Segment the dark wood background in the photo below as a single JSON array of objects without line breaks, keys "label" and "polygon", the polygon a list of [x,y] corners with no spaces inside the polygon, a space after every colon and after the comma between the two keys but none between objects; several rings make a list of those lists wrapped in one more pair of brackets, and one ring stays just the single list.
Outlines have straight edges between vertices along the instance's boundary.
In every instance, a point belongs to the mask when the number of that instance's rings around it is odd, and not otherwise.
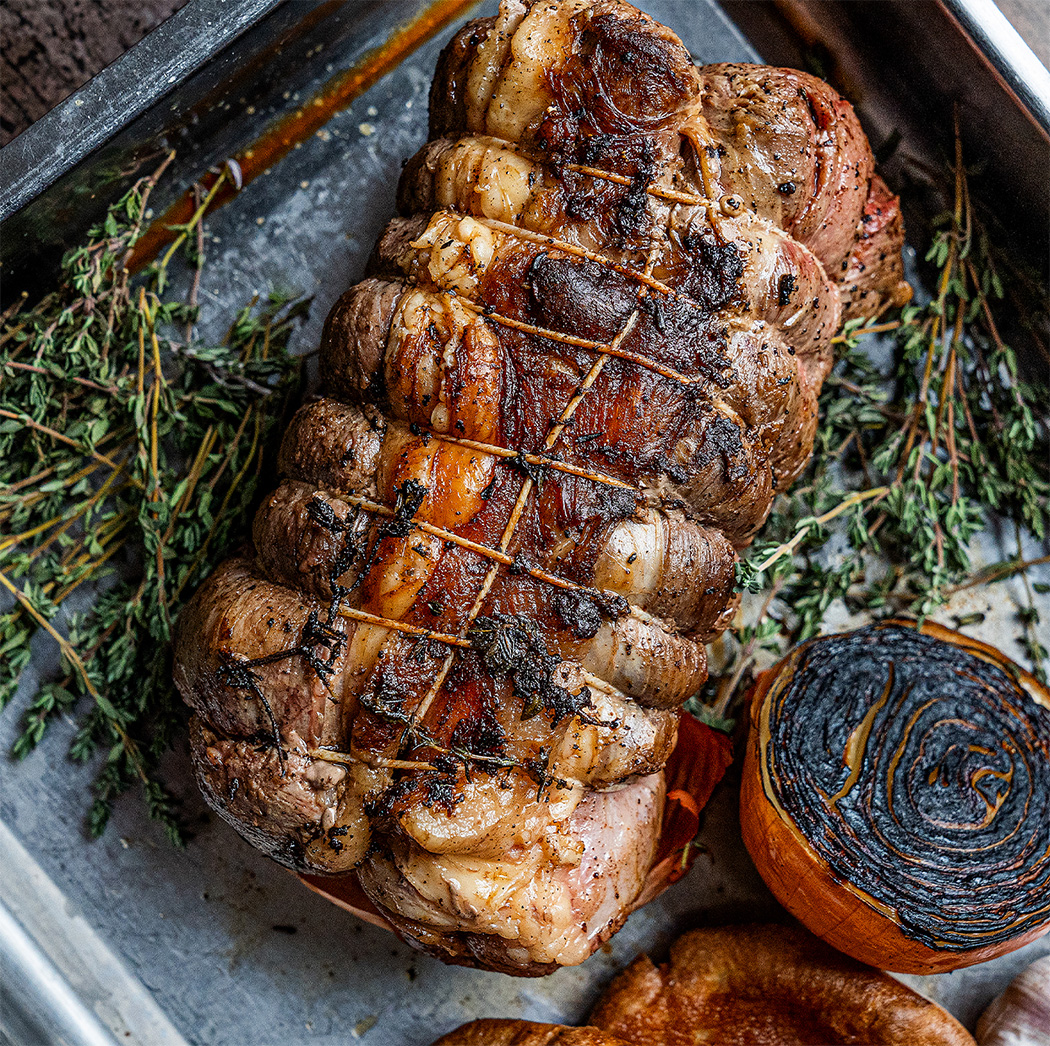
[{"label": "dark wood background", "polygon": [[181,7],[186,0],[0,0],[0,87],[3,93],[0,108],[0,146],[7,142],[140,40],[145,34]]},{"label": "dark wood background", "polygon": [[[186,0],[0,0],[0,146],[7,142],[120,55],[186,2]],[[996,0],[1045,65],[1050,66],[1050,0]]]}]

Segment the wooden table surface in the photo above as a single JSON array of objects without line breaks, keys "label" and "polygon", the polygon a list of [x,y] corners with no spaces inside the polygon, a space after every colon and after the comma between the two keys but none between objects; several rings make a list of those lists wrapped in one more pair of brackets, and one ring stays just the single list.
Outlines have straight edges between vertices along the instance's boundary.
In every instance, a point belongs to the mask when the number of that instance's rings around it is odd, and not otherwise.
[{"label": "wooden table surface", "polygon": [[[182,5],[187,0],[0,0],[0,147],[111,62]],[[1043,63],[1050,68],[1050,0],[995,0]]]},{"label": "wooden table surface", "polygon": [[185,0],[0,0],[0,147],[116,59],[187,1]]}]

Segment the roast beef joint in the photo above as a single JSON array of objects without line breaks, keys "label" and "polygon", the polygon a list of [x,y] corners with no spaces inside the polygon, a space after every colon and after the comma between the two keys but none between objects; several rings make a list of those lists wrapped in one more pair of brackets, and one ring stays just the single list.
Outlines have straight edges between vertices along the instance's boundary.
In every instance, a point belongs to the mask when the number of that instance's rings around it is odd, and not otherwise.
[{"label": "roast beef joint", "polygon": [[337,301],[322,334],[322,395],[302,407],[286,432],[278,461],[282,482],[256,512],[251,546],[222,565],[200,589],[178,623],[175,681],[190,706],[194,766],[207,801],[248,840],[292,869],[355,879],[397,933],[447,960],[532,975],[581,962],[619,927],[637,902],[655,857],[665,798],[664,768],[677,736],[680,706],[707,678],[705,642],[722,632],[735,610],[735,561],[811,454],[818,397],[841,321],[905,299],[898,203],[874,172],[872,154],[851,107],[824,83],[801,72],[746,65],[696,66],[673,33],[620,0],[504,0],[496,17],[467,23],[441,54],[430,97],[430,140],[402,171],[396,216],[377,243],[366,277]]}]

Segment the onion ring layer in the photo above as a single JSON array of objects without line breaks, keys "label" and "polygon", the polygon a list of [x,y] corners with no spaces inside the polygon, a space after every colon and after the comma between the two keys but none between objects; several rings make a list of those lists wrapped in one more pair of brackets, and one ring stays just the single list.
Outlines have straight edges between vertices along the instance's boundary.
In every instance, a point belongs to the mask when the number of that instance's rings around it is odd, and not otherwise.
[{"label": "onion ring layer", "polygon": [[[865,961],[895,969],[951,968],[1015,948],[1050,926],[1050,694],[994,649],[938,626],[892,621],[804,643],[763,677],[755,695],[742,809],[747,845],[772,890],[791,911],[833,944]],[[804,863],[787,855],[791,837],[826,879],[864,903],[871,917],[883,916],[904,937],[886,952],[850,905],[821,911],[806,885]],[[788,833],[772,828],[771,810]],[[939,962],[930,953],[951,953]]]}]

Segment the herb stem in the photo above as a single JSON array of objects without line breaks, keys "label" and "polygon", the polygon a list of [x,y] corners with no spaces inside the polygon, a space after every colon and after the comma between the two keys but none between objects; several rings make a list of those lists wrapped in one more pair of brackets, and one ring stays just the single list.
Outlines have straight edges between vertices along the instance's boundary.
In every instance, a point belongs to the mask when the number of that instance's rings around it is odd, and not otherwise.
[{"label": "herb stem", "polygon": [[9,419],[18,421],[58,441],[73,447],[79,451],[88,455],[113,469],[118,469],[118,464],[108,457],[100,454],[96,450],[83,447],[78,441],[70,438],[52,428],[41,424],[24,414],[18,414],[0,407],[0,417],[5,417]]},{"label": "herb stem", "polygon": [[210,206],[226,177],[226,170],[224,169],[215,180],[210,190],[204,199],[179,234],[169,247],[158,267],[162,271],[167,269],[172,257],[185,241],[190,230],[197,226]]},{"label": "herb stem", "polygon": [[811,530],[827,523],[856,505],[872,499],[872,507],[884,499],[890,493],[890,486],[881,486],[851,494],[832,509],[818,517],[801,520],[794,536],[788,541],[782,544],[754,568],[756,574],[762,574],[778,560],[784,556],[793,554]]},{"label": "herb stem", "polygon": [[975,587],[994,583],[1019,574],[1026,574],[1031,568],[1043,565],[1050,564],[1050,555],[1045,555],[1027,560],[1016,558],[982,569],[965,581],[953,586],[946,590],[948,594],[952,594]]},{"label": "herb stem", "polygon": [[[115,798],[140,781],[150,811],[176,839],[175,803],[158,779],[158,759],[180,731],[183,713],[170,681],[170,636],[182,596],[236,539],[242,524],[240,510],[253,496],[264,451],[269,454],[300,364],[287,353],[289,338],[306,305],[272,295],[258,307],[239,310],[226,342],[198,342],[194,329],[204,245],[203,220],[215,194],[198,192],[195,212],[165,256],[132,279],[127,267],[143,227],[149,195],[171,160],[170,153],[150,177],[140,178],[89,235],[89,242],[66,252],[57,286],[30,306],[26,295],[0,318],[0,550],[5,589],[18,594],[0,621],[0,708],[16,696],[33,635],[43,630],[59,644],[65,680],[45,683],[31,699],[13,752],[23,756],[40,741],[55,712],[89,696],[93,704],[70,745],[70,756],[81,762],[101,752],[88,824],[93,835],[101,833]],[[94,597],[86,612],[68,617],[69,631],[58,626],[58,608],[88,581]],[[165,292],[181,243],[188,263],[188,301]]]},{"label": "herb stem", "polygon": [[849,335],[843,334],[836,335],[832,340],[833,345],[845,344],[851,340],[871,335],[891,332],[900,328],[901,320],[893,320],[878,324],[863,326],[851,331]]},{"label": "herb stem", "polygon": [[64,657],[80,677],[85,689],[92,697],[109,724],[120,739],[144,783],[147,779],[136,744],[127,734],[123,726],[116,717],[116,710],[99,692],[92,681],[83,662],[72,646],[35,607],[30,599],[0,571],[0,582],[26,610],[29,614],[57,643]]},{"label": "herb stem", "polygon": [[117,390],[111,386],[105,386],[79,376],[65,374],[57,370],[50,370],[33,364],[29,364],[16,361],[9,361],[4,364],[5,367],[37,374],[53,376],[65,381],[69,381],[85,387],[112,395],[116,394]]}]

